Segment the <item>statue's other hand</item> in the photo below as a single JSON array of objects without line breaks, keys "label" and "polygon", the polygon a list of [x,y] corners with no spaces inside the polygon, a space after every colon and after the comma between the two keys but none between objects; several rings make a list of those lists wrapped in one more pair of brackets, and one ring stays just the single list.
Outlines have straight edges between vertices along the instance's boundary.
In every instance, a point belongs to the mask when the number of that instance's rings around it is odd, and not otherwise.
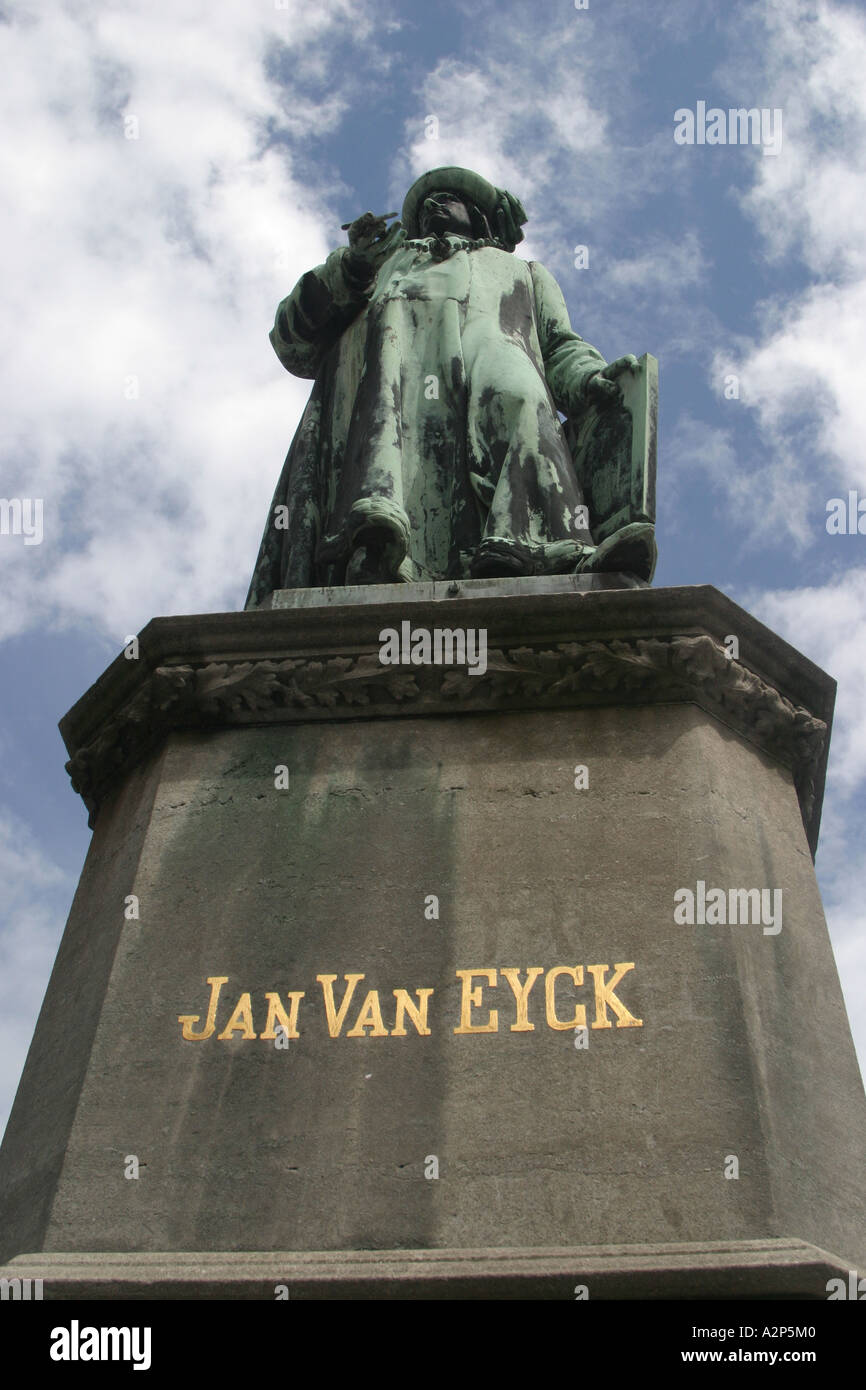
[{"label": "statue's other hand", "polygon": [[617,400],[621,398],[621,389],[617,381],[618,377],[628,372],[635,372],[640,370],[637,358],[632,354],[628,354],[609,363],[591,378],[587,384],[587,391],[598,400]]},{"label": "statue's other hand", "polygon": [[371,213],[366,213],[348,228],[350,245],[346,258],[350,272],[358,280],[371,280],[388,257],[406,237],[405,230],[399,220],[386,230],[385,218],[377,218]]}]

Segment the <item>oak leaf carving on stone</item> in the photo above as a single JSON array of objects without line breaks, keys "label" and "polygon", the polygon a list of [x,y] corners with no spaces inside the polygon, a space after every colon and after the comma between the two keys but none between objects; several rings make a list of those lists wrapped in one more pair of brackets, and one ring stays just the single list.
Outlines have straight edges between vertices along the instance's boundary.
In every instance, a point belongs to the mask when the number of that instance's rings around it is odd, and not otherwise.
[{"label": "oak leaf carving on stone", "polygon": [[273,662],[267,661],[247,662],[238,663],[212,663],[196,671],[195,694],[200,707],[205,714],[215,714],[224,709],[235,711],[245,708],[254,712],[272,704],[280,682]]},{"label": "oak leaf carving on stone", "polygon": [[693,699],[793,767],[796,784],[806,815],[813,803],[821,759],[826,746],[827,726],[803,708],[795,706],[752,670],[728,657],[720,642],[705,633],[658,638],[573,641],[540,648],[525,646],[490,649],[484,674],[470,674],[465,668],[411,670],[382,664],[377,653],[214,662],[201,666],[163,666],[150,671],[137,691],[66,764],[73,784],[93,815],[107,789],[121,772],[134,765],[167,730],[219,717],[245,722],[283,710],[346,710],[420,699],[424,709],[437,708],[442,700],[493,708],[515,699],[554,701],[645,693],[648,699]]}]

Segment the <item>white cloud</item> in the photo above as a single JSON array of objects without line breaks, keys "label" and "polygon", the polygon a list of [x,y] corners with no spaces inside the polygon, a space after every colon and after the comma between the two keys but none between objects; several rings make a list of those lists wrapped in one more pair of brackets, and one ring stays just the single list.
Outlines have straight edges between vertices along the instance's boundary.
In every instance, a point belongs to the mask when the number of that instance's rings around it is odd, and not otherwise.
[{"label": "white cloud", "polygon": [[[442,58],[425,78],[419,94],[417,112],[405,125],[405,147],[393,166],[392,196],[401,196],[413,179],[426,169],[455,164],[472,169],[521,198],[531,219],[532,252],[556,270],[572,266],[572,247],[593,237],[598,247],[606,218],[622,218],[625,211],[639,205],[665,165],[673,176],[684,175],[685,165],[671,165],[672,142],[667,133],[632,146],[621,139],[637,100],[631,84],[642,57],[627,27],[588,11],[474,4],[465,11],[471,58]],[[438,118],[438,139],[428,139],[423,120],[432,114]]]},{"label": "white cloud", "polygon": [[678,417],[666,442],[662,486],[668,490],[668,505],[672,521],[684,519],[677,479],[691,482],[703,474],[710,502],[714,499],[722,515],[712,517],[713,523],[726,524],[727,518],[736,517],[736,529],[731,532],[730,543],[737,558],[749,554],[758,540],[765,545],[789,545],[790,538],[803,551],[814,537],[814,509],[810,505],[810,484],[802,475],[796,450],[778,448],[771,458],[754,438],[745,443],[732,427],[705,423],[684,410]]},{"label": "white cloud", "polygon": [[0,313],[9,327],[0,348],[4,403],[0,440],[4,495],[45,498],[45,540],[26,548],[21,537],[0,538],[0,573],[4,596],[0,636],[35,626],[82,620],[118,639],[155,614],[236,606],[252,567],[270,494],[309,387],[281,372],[266,339],[276,304],[304,270],[324,259],[341,185],[324,169],[313,180],[308,165],[311,138],[332,130],[346,107],[339,83],[323,82],[321,98],[309,97],[309,82],[328,72],[334,42],[364,44],[371,30],[366,8],[347,0],[255,7],[184,0],[141,6],[112,1],[12,11],[0,31],[3,69],[0,240],[7,272],[0,289]]},{"label": "white cloud", "polygon": [[[732,90],[742,91],[744,81],[762,94],[762,103],[784,110],[784,137],[781,155],[754,161],[755,180],[740,202],[757,227],[762,255],[771,265],[793,260],[807,270],[811,281],[800,294],[773,299],[760,307],[754,340],[719,352],[714,363],[714,377],[732,369],[740,375],[742,403],[754,410],[772,463],[790,481],[826,494],[848,486],[866,490],[866,458],[862,446],[866,425],[866,399],[861,380],[866,347],[866,88],[861,77],[866,66],[866,16],[854,7],[800,0],[765,0],[744,10],[744,22],[765,29],[761,43],[751,45],[753,61],[722,73]],[[796,533],[792,513],[777,490],[773,522]],[[763,488],[763,477],[756,481],[755,493]]]},{"label": "white cloud", "polygon": [[[699,234],[673,217],[645,210],[662,187],[671,201],[694,183],[695,166],[673,142],[673,100],[661,112],[646,93],[643,78],[664,38],[656,16],[604,9],[475,3],[465,4],[460,59],[449,56],[438,61],[422,83],[414,112],[404,127],[405,146],[392,167],[391,197],[398,200],[415,177],[428,168],[453,164],[469,167],[520,197],[529,216],[525,242],[516,250],[519,257],[541,260],[557,277],[574,312],[574,327],[609,357],[648,349],[668,363],[685,356],[707,357],[719,330],[713,313],[695,302],[695,287],[705,280],[708,264]],[[670,6],[665,23],[695,25],[690,3]],[[575,268],[576,246],[589,248],[589,268]],[[436,140],[427,138],[430,115],[439,120]]]},{"label": "white cloud", "polygon": [[606,287],[607,293],[616,296],[628,295],[633,303],[635,296],[682,295],[694,295],[695,288],[704,281],[707,268],[707,262],[696,232],[690,229],[678,240],[661,237],[657,232],[644,237],[641,251],[635,256],[614,261],[606,271],[609,283]]},{"label": "white cloud", "polygon": [[[757,162],[757,179],[744,201],[759,225],[767,254],[777,259],[794,251],[818,275],[841,271],[866,272],[866,200],[862,197],[866,170],[862,159],[866,143],[866,91],[862,80],[866,43],[866,17],[856,7],[819,0],[761,0],[761,5],[748,8],[753,27],[756,17],[764,29],[763,41],[750,50],[764,77],[757,89],[763,93],[762,104],[783,108],[784,117],[783,155]],[[741,65],[739,72],[727,71],[727,83],[741,89],[744,76]],[[747,71],[744,78],[750,82],[755,73]]]},{"label": "white cloud", "polygon": [[[862,388],[862,361],[866,353],[866,278],[856,283],[815,285],[783,309],[767,305],[762,336],[732,368],[739,376],[742,403],[756,409],[763,435],[777,452],[789,452],[796,442],[800,473],[814,478],[816,467],[826,486],[858,486],[866,492],[866,455],[861,444],[866,432],[866,395]],[[715,371],[722,372],[733,364],[718,357]],[[862,192],[866,200],[866,180]]]}]

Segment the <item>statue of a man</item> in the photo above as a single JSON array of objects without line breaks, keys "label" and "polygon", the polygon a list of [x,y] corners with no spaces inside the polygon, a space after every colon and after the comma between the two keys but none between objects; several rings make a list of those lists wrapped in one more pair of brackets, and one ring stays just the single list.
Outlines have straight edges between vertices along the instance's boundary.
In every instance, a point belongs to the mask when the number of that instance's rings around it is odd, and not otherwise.
[{"label": "statue of a man", "polygon": [[657,555],[651,523],[628,524],[597,545],[558,411],[576,420],[590,407],[622,398],[617,378],[639,366],[631,355],[607,364],[599,352],[572,331],[562,293],[545,267],[513,256],[527,218],[518,199],[467,169],[445,168],[424,173],[408,192],[398,224],[367,214],[347,226],[350,242],[302,278],[278,309],[270,341],[286,370],[316,382],[280,477],[246,605],[255,608],[273,589],[443,579],[618,571],[649,581]]}]

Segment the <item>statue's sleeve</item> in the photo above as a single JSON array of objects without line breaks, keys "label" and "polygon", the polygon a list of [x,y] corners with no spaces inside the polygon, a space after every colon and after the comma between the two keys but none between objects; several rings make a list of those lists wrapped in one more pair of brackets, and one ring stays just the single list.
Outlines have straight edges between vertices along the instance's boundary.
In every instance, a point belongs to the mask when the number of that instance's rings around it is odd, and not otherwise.
[{"label": "statue's sleeve", "polygon": [[563,295],[555,279],[539,262],[529,262],[533,282],[538,330],[546,378],[557,409],[569,416],[578,414],[585,402],[585,390],[588,380],[606,364],[604,357],[591,345],[572,330]]},{"label": "statue's sleeve", "polygon": [[289,296],[280,303],[270,337],[271,344],[284,367],[294,375],[304,378],[314,378],[324,356],[367,304],[375,282],[364,288],[353,281],[344,264],[346,247],[332,252],[324,264],[303,275]]}]

